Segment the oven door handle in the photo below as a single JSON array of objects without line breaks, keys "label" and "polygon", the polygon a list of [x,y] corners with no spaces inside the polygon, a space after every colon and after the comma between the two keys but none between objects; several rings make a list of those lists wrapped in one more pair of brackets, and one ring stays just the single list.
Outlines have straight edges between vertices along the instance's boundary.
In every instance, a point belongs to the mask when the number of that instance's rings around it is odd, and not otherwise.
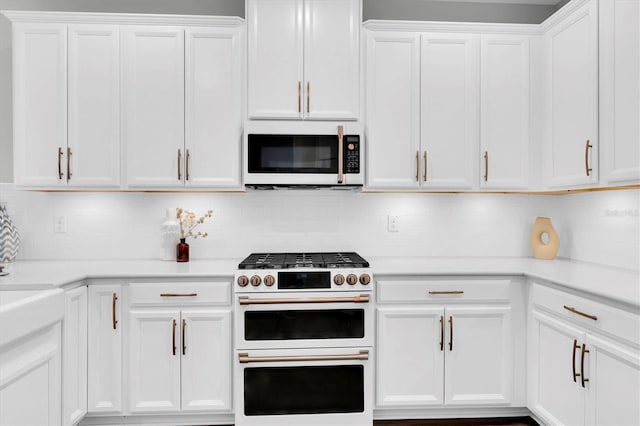
[{"label": "oven door handle", "polygon": [[269,362],[294,362],[299,361],[303,362],[316,361],[332,361],[355,360],[369,360],[369,350],[362,350],[357,354],[345,354],[323,355],[311,355],[289,356],[266,356],[252,357],[247,353],[239,353],[239,362],[242,364],[246,363]]},{"label": "oven door handle", "polygon": [[368,303],[370,300],[370,295],[362,295],[352,296],[354,297],[334,297],[302,298],[251,298],[247,296],[239,296],[239,305],[254,305],[277,304],[322,303],[324,304],[329,303]]}]

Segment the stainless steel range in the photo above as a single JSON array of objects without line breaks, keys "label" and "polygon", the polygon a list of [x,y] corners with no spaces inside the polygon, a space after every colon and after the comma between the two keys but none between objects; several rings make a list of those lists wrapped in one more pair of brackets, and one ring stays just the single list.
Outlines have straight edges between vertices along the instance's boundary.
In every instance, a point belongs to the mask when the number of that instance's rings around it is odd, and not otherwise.
[{"label": "stainless steel range", "polygon": [[236,425],[370,425],[372,421],[372,358],[373,326],[372,287],[369,263],[356,253],[270,253],[252,254],[239,264],[235,279],[235,379]]}]

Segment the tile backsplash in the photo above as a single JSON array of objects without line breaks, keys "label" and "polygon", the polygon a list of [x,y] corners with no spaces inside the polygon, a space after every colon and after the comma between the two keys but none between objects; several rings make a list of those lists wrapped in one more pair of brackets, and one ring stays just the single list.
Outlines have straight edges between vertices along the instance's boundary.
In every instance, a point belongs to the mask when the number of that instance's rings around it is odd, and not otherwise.
[{"label": "tile backsplash", "polygon": [[[21,234],[22,240],[20,259],[159,259],[161,254],[161,227],[167,208],[182,207],[200,214],[211,208],[214,213],[200,228],[210,233],[207,239],[190,240],[192,259],[221,258],[241,258],[255,251],[300,251],[342,250],[357,251],[364,256],[530,256],[529,234],[536,216],[550,216],[561,240],[559,256],[640,271],[640,190],[584,193],[560,196],[479,194],[368,193],[316,190],[250,191],[243,193],[39,192],[16,190],[12,184],[0,184],[0,202],[5,202]],[[399,216],[399,232],[387,232],[387,215]],[[61,216],[65,217],[66,233],[54,233],[54,219]]]}]

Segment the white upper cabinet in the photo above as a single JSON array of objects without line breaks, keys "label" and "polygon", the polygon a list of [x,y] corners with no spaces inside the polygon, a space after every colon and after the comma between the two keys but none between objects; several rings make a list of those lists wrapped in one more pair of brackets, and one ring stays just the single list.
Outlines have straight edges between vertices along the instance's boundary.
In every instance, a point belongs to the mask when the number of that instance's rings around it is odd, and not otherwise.
[{"label": "white upper cabinet", "polygon": [[67,179],[66,168],[67,128],[67,33],[65,24],[15,23],[13,27],[13,69],[14,87],[13,91],[14,107],[14,167],[16,186],[35,187],[41,186],[57,187],[66,185]]},{"label": "white upper cabinet", "polygon": [[529,37],[513,35],[482,35],[481,40],[481,74],[480,97],[481,101],[480,116],[480,168],[481,172],[480,187],[485,188],[526,188],[528,184],[529,108],[530,103],[529,90]]},{"label": "white upper cabinet", "polygon": [[598,129],[597,93],[598,89],[597,36],[597,9],[595,0],[589,0],[553,25],[546,33],[549,52],[549,63],[551,76],[550,109],[551,136],[548,149],[548,187],[567,187],[594,184],[598,182]]},{"label": "white upper cabinet", "polygon": [[420,91],[421,95],[421,133],[422,163],[420,180],[423,187],[444,188],[471,189],[477,180],[476,158],[478,139],[478,36],[470,35],[432,33],[422,36],[421,75]]},{"label": "white upper cabinet", "polygon": [[248,118],[269,119],[357,119],[359,111],[359,50],[360,4],[359,0],[247,0],[248,39]]},{"label": "white upper cabinet", "polygon": [[241,94],[241,28],[237,27],[226,28],[187,28],[185,34],[185,137],[184,182],[187,187],[215,187],[232,188],[240,186],[241,148],[242,129],[241,124],[242,99]]},{"label": "white upper cabinet", "polygon": [[127,180],[130,187],[175,187],[183,185],[183,173],[182,160],[184,154],[184,31],[179,27],[127,26],[121,28],[124,48],[123,56],[124,68],[123,84],[124,144],[126,148]]},{"label": "white upper cabinet", "polygon": [[640,179],[640,3],[636,0],[608,0],[599,2],[599,34],[600,48],[599,52],[600,68],[600,136],[603,176],[605,183],[613,184],[622,183],[638,183]]},{"label": "white upper cabinet", "polygon": [[92,187],[117,188],[120,184],[120,92],[119,35],[117,26],[46,23],[15,23],[14,28],[14,152],[16,185],[24,187]]},{"label": "white upper cabinet", "polygon": [[420,34],[369,31],[367,37],[366,95],[367,99],[365,135],[367,144],[366,178],[368,187],[388,189],[417,188],[419,183],[420,117]]},{"label": "white upper cabinet", "polygon": [[119,31],[118,26],[112,26],[88,24],[75,24],[68,27],[68,155],[69,166],[68,185],[87,187],[119,187],[120,183],[120,64]]}]

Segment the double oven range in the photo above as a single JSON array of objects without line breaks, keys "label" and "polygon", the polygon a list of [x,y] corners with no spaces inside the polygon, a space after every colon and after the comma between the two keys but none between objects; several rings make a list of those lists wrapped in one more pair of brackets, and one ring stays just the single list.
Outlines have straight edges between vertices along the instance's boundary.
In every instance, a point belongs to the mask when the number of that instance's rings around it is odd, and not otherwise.
[{"label": "double oven range", "polygon": [[264,253],[251,255],[239,264],[234,283],[235,325],[234,383],[237,426],[254,425],[314,425],[370,425],[372,421],[373,364],[372,359],[373,328],[372,285],[368,262],[355,253]]}]

